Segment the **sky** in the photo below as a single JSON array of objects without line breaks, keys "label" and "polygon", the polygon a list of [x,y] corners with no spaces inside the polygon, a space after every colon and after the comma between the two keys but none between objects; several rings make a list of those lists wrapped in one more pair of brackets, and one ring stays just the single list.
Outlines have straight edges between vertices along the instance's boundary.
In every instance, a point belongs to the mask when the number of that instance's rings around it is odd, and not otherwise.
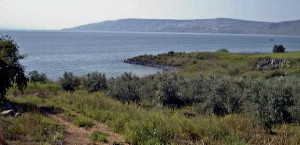
[{"label": "sky", "polygon": [[293,20],[300,20],[300,0],[0,0],[0,28],[17,29],[59,29],[77,26],[84,24],[93,23],[108,20],[113,20],[127,18],[142,18],[165,19],[191,19],[224,18],[232,18],[249,20],[275,22]]}]

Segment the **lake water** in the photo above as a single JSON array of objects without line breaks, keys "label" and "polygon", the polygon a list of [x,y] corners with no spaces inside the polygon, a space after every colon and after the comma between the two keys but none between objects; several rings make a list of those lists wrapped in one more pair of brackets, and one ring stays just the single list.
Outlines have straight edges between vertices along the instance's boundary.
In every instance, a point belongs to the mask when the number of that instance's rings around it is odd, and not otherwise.
[{"label": "lake water", "polygon": [[[0,30],[1,35],[9,34],[17,43],[20,47],[20,52],[27,55],[26,59],[22,60],[22,64],[26,66],[26,71],[38,70],[40,72],[46,73],[49,78],[56,80],[66,71],[70,71],[78,75],[83,75],[89,72],[96,71],[104,73],[109,77],[114,77],[126,72],[131,72],[139,76],[143,76],[162,71],[159,69],[122,63],[124,59],[145,54],[155,54],[164,53],[170,51],[182,52],[203,51],[215,51],[221,48],[225,48],[233,52],[271,52],[274,44],[283,44],[287,49],[287,51],[300,51],[300,36],[277,36],[255,35],[242,35],[220,34],[191,34],[169,33],[136,33],[114,32],[74,32],[52,31],[6,31]],[[274,38],[274,42],[269,40]]]}]

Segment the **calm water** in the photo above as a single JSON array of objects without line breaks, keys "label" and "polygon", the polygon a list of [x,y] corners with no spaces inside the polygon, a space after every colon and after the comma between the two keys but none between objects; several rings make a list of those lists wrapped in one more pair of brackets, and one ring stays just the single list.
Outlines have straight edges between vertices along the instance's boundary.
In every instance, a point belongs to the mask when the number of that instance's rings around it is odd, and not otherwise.
[{"label": "calm water", "polygon": [[[72,32],[50,31],[0,31],[1,34],[9,34],[17,43],[20,47],[21,53],[27,55],[26,59],[21,62],[26,66],[26,71],[37,70],[46,73],[49,78],[54,79],[58,79],[66,71],[71,71],[78,75],[82,75],[94,71],[104,72],[108,77],[114,77],[126,72],[131,72],[140,76],[145,76],[162,70],[154,68],[132,65],[123,63],[124,59],[143,54],[155,54],[164,53],[170,51],[182,51],[186,52],[197,51],[214,51],[224,47],[232,52],[271,52],[272,48],[275,44],[282,44],[286,47],[288,51],[300,51],[300,36],[274,36],[252,35],[207,34],[190,34],[168,33],[133,33],[99,32]],[[275,41],[270,41],[271,37]]]}]

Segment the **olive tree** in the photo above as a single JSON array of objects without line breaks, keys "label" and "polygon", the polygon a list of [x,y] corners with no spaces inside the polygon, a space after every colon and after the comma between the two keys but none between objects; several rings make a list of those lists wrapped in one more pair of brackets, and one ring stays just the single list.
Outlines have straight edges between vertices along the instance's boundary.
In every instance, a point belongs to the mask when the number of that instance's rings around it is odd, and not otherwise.
[{"label": "olive tree", "polygon": [[85,78],[84,77],[83,86],[84,88],[88,89],[88,90],[90,93],[102,90],[106,90],[107,88],[107,80],[105,76],[106,75],[101,73],[95,72],[87,74]]},{"label": "olive tree", "polygon": [[285,52],[286,48],[282,45],[275,45],[273,48],[273,52],[276,53],[281,53]]},{"label": "olive tree", "polygon": [[19,60],[23,59],[25,55],[21,55],[19,52],[19,48],[17,44],[9,36],[2,36],[0,39],[0,101],[6,101],[5,96],[9,88],[16,84],[17,88],[22,91],[27,85],[27,79],[24,72],[25,68],[20,64]]},{"label": "olive tree", "polygon": [[221,116],[232,113],[236,113],[241,111],[243,105],[243,101],[241,95],[239,94],[242,94],[240,88],[236,85],[234,81],[230,79],[224,78],[221,76],[213,76],[215,75],[209,77],[206,81],[209,82],[207,89],[205,93],[206,98],[204,99],[203,106],[203,111],[217,115]]},{"label": "olive tree", "polygon": [[160,100],[164,106],[166,106],[174,108],[174,107],[177,108],[184,106],[184,102],[183,99],[181,91],[180,93],[180,88],[184,83],[184,79],[181,77],[174,75],[175,76],[167,77],[161,82],[160,91],[161,95],[160,96]]},{"label": "olive tree", "polygon": [[59,81],[63,90],[70,92],[76,91],[74,90],[80,86],[80,81],[78,77],[76,76],[71,72],[65,72],[63,76],[63,77],[60,78]]},{"label": "olive tree", "polygon": [[140,87],[139,82],[140,78],[134,75],[131,74],[133,73],[125,73],[115,79],[111,79],[109,85],[109,87],[110,95],[114,98],[124,103],[136,102],[140,101],[141,98],[140,93]]},{"label": "olive tree", "polygon": [[295,102],[293,98],[294,98],[293,90],[290,86],[286,85],[284,81],[286,81],[279,78],[273,78],[275,79],[268,80],[265,82],[259,82],[252,90],[252,100],[254,107],[254,112],[263,126],[270,130],[273,124],[287,123],[292,120],[292,116],[289,110],[290,107],[294,106]]},{"label": "olive tree", "polygon": [[45,83],[49,81],[49,80],[46,75],[45,73],[39,73],[39,72],[35,70],[28,73],[28,78],[30,82],[37,83],[35,82]]}]

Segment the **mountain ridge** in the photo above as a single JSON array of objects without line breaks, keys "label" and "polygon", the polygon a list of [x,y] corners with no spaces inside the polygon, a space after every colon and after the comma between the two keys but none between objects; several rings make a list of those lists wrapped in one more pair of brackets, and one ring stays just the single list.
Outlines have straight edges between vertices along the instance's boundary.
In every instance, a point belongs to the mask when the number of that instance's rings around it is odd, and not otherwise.
[{"label": "mountain ridge", "polygon": [[267,22],[246,20],[226,18],[204,19],[179,20],[175,19],[144,19],[130,18],[127,19],[112,20],[88,24],[66,29],[61,29],[64,31],[117,31],[140,32],[171,32],[194,33],[220,33],[243,34],[259,34],[282,35],[300,35],[300,20],[296,20],[279,22]]}]

